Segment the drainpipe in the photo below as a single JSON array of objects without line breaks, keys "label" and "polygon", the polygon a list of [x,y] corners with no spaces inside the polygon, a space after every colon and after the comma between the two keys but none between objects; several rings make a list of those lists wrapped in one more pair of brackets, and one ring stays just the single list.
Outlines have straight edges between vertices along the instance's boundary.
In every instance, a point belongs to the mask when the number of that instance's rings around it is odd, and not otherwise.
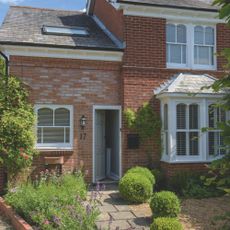
[{"label": "drainpipe", "polygon": [[5,69],[5,75],[8,76],[8,67],[9,61],[7,56],[1,51],[0,50],[0,55],[4,58],[5,62],[5,66],[6,64]]}]

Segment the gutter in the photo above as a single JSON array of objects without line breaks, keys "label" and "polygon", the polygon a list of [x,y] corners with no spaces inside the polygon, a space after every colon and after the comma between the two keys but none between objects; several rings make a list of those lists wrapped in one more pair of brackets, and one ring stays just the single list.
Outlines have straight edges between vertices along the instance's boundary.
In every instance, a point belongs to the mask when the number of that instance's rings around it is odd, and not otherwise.
[{"label": "gutter", "polygon": [[6,64],[5,71],[5,75],[8,76],[8,69],[9,61],[7,56],[1,51],[0,52],[0,56],[2,56],[5,61],[5,66]]},{"label": "gutter", "polygon": [[[48,44],[34,43],[18,42],[2,41],[1,40],[0,45],[10,45],[34,47],[40,47],[53,48],[57,48],[70,49],[75,50],[79,49],[99,51],[122,51],[125,49],[122,47],[117,48],[107,47],[99,47],[81,46],[74,46],[62,45]],[[6,57],[5,54],[4,56]]]},{"label": "gutter", "polygon": [[178,9],[191,10],[200,11],[213,12],[217,12],[220,10],[216,9],[201,8],[193,7],[179,6],[173,5],[157,4],[151,3],[135,2],[131,2],[127,0],[117,0],[117,3],[123,4],[134,5],[150,6],[157,7],[171,8]]}]

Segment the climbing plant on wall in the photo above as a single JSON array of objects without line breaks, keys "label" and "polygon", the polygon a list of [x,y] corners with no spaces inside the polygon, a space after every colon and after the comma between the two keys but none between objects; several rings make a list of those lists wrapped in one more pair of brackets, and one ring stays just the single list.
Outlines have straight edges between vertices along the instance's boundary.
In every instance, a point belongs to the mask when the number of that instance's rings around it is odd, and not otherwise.
[{"label": "climbing plant on wall", "polygon": [[128,109],[124,111],[125,118],[128,128],[133,130],[139,134],[141,140],[144,141],[149,138],[153,137],[155,135],[160,135],[161,122],[159,116],[154,110],[152,106],[148,103],[144,103],[136,112],[132,109],[128,108]]},{"label": "climbing plant on wall", "polygon": [[4,60],[0,58],[0,126],[0,161],[6,169],[8,174],[8,178],[10,182],[13,182],[15,176],[24,168],[30,165],[32,161],[34,155],[37,153],[34,148],[35,140],[34,128],[35,120],[35,116],[33,106],[29,103],[28,98],[28,93],[23,84],[17,77],[11,76],[6,75]]}]

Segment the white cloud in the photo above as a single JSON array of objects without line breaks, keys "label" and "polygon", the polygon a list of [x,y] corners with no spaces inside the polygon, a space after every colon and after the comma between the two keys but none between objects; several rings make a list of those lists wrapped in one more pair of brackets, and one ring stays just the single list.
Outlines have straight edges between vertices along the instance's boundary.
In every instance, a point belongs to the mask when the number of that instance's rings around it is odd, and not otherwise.
[{"label": "white cloud", "polygon": [[16,4],[21,2],[25,0],[0,0],[0,3],[11,4]]}]

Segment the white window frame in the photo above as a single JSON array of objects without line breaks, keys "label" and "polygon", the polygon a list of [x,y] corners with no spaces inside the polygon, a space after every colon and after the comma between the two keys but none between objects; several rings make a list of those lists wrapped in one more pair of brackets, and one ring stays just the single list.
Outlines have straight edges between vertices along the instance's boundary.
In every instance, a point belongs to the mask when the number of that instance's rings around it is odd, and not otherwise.
[{"label": "white window frame", "polygon": [[[216,25],[210,24],[197,23],[195,24],[191,23],[187,23],[171,21],[167,21],[167,24],[171,24],[178,25],[180,24],[185,26],[186,28],[186,36],[187,40],[186,44],[186,63],[185,65],[183,64],[167,63],[167,60],[166,63],[167,68],[187,69],[207,70],[216,70],[217,68],[217,58],[215,54],[217,45],[216,42],[217,42],[216,35]],[[194,36],[195,30],[194,30],[196,26],[209,27],[213,28],[214,30],[214,56],[213,65],[199,65],[194,63],[194,46],[195,48],[194,40]],[[166,54],[167,56],[167,52],[166,50]],[[167,46],[166,48],[167,51]],[[167,45],[167,41],[166,44]]]},{"label": "white window frame", "polygon": [[[187,55],[188,49],[188,40],[187,36],[188,36],[187,26],[185,24],[181,23],[168,23],[166,24],[171,24],[176,26],[176,32],[175,30],[176,36],[177,39],[177,26],[179,25],[183,25],[185,26],[186,34],[186,43],[169,42],[167,42],[167,36],[166,39],[166,57],[167,55],[167,46],[168,44],[175,45],[185,46],[186,50],[186,61],[187,63],[188,53]],[[187,64],[181,63],[167,63],[167,67],[169,65],[173,67],[174,68],[186,68],[187,66]],[[182,54],[182,49],[181,51],[181,56]],[[182,56],[181,57],[182,59]],[[167,60],[167,57],[166,58]]]},{"label": "white window frame", "polygon": [[[161,118],[164,123],[164,105],[168,103],[168,155],[163,147],[163,152],[161,160],[162,161],[170,163],[197,163],[210,162],[213,160],[221,158],[223,156],[210,157],[208,153],[208,132],[203,132],[200,130],[204,127],[208,127],[208,107],[210,104],[214,104],[218,102],[218,99],[222,97],[215,94],[211,100],[210,95],[206,95],[200,96],[199,95],[190,97],[187,95],[183,95],[185,96],[175,94],[174,96],[165,94],[160,97],[161,102]],[[177,155],[176,144],[176,134],[177,130],[176,113],[176,106],[180,103],[188,105],[193,104],[197,104],[199,107],[198,113],[199,119],[199,155],[185,155],[181,156]],[[164,138],[165,133],[164,130],[164,125],[162,125],[162,138]],[[230,117],[230,112],[226,112],[226,119],[228,120]],[[192,130],[187,125],[186,132],[191,132]],[[163,139],[163,144],[166,140]],[[185,147],[188,148],[188,146]]]},{"label": "white window frame", "polygon": [[[73,126],[74,128],[73,119],[73,106],[71,105],[63,105],[45,104],[36,104],[35,107],[35,113],[37,117],[38,111],[39,109],[46,108],[51,109],[54,111],[59,108],[61,108],[68,109],[70,113],[70,142],[68,143],[37,143],[37,138],[36,141],[36,145],[35,145],[37,149],[48,149],[52,150],[63,149],[65,150],[72,149],[73,145]],[[35,132],[37,137],[37,132],[38,126],[36,121]]]}]

